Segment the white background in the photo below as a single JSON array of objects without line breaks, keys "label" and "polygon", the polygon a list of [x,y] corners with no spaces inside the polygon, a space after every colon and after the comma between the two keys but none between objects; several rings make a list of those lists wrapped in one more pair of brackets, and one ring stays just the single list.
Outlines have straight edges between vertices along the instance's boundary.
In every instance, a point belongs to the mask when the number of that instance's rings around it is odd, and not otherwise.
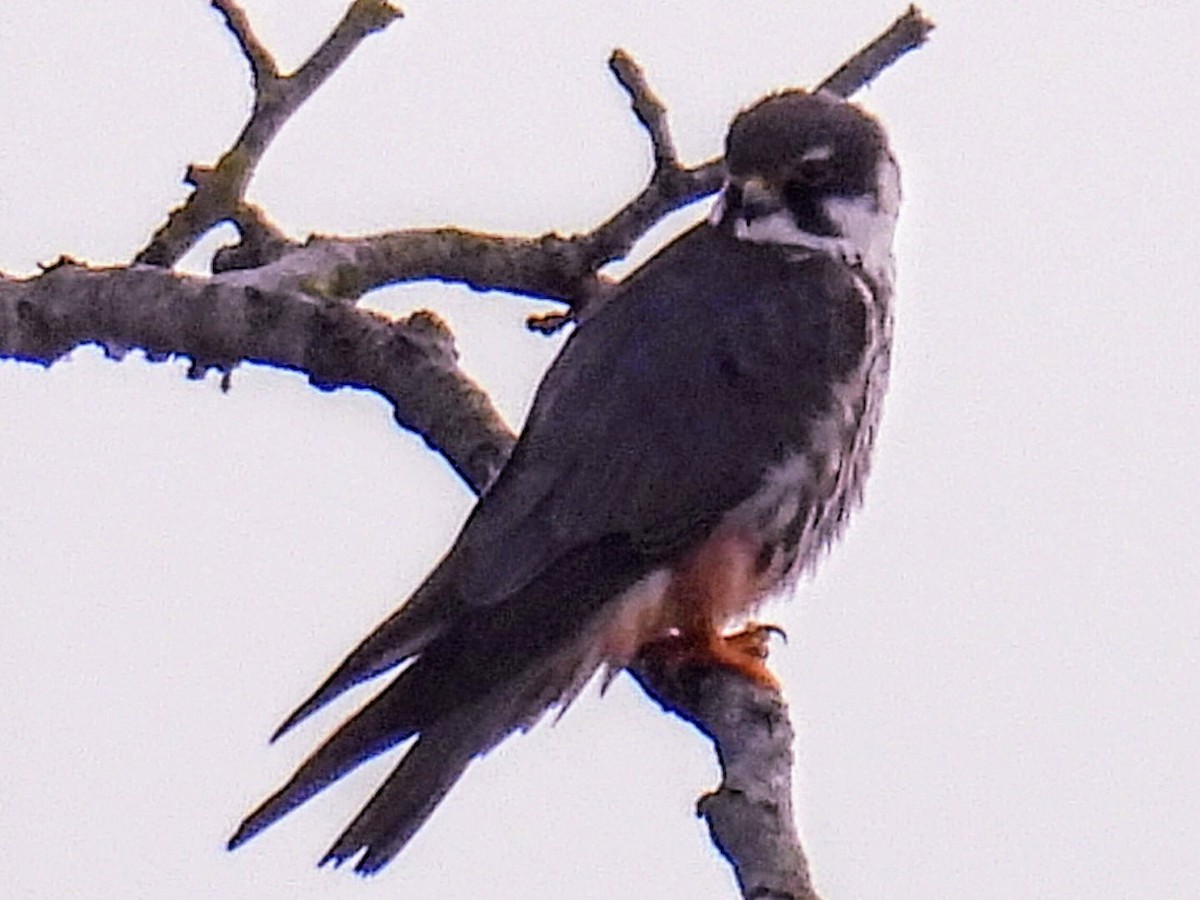
[{"label": "white background", "polygon": [[[1200,622],[1197,555],[1198,187],[1196,168],[1200,10],[1194,3],[929,2],[940,30],[859,98],[886,121],[904,170],[896,362],[876,472],[849,536],[793,601],[771,611],[792,637],[774,656],[798,725],[797,805],[817,884],[828,899],[1200,897]],[[511,740],[474,767],[402,857],[373,881],[312,866],[390,763],[362,771],[233,855],[222,850],[230,830],[362,695],[269,748],[264,738],[337,660],[415,585],[450,542],[471,497],[371,394],[315,392],[295,375],[242,367],[229,394],[182,378],[183,364],[110,363],[91,347],[50,369],[0,362],[0,892],[7,898],[730,898],[733,882],[690,810],[716,777],[708,747],[621,679],[602,701],[590,691],[560,723]],[[648,148],[604,66],[612,46],[628,47],[669,105],[681,153],[694,162],[715,154],[730,115],[769,89],[813,82],[902,11],[900,2],[410,2],[406,19],[370,39],[286,127],[264,160],[250,192],[291,234],[354,233],[441,223],[525,233],[587,230],[631,196],[647,176]],[[218,16],[199,0],[17,1],[0,7],[0,270],[27,275],[62,252],[101,264],[127,261],[185,192],[178,179],[189,162],[212,162],[239,130],[250,98],[247,72]],[[457,328],[464,361],[516,423],[556,343],[523,331],[528,302],[423,283],[370,298],[391,312],[432,304]],[[245,4],[264,41],[292,68],[328,33],[345,0],[260,0]]]}]

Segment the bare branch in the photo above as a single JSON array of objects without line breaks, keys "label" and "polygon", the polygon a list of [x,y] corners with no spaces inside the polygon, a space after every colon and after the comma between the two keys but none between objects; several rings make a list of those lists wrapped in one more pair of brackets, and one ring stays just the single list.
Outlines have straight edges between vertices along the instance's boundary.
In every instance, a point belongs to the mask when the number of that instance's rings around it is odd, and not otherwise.
[{"label": "bare branch", "polygon": [[486,395],[459,367],[451,333],[435,315],[424,311],[396,321],[335,301],[322,300],[291,292],[270,292],[217,279],[197,279],[153,267],[90,269],[63,258],[34,279],[0,279],[0,356],[49,365],[83,343],[97,343],[115,358],[136,347],[144,349],[151,360],[162,360],[174,355],[190,357],[197,377],[211,367],[227,372],[243,361],[301,372],[322,391],[349,386],[373,390],[392,402],[397,423],[422,436],[431,448],[445,457],[473,490],[480,491],[495,477],[512,448],[514,436]]},{"label": "bare branch", "polygon": [[694,725],[713,741],[722,771],[722,782],[716,791],[701,798],[696,811],[707,823],[713,842],[734,868],[743,897],[765,900],[819,900],[812,883],[795,824],[792,803],[793,732],[781,694],[720,667],[675,671],[652,653],[643,653],[629,670],[642,687],[661,707]]},{"label": "bare branch", "polygon": [[399,18],[403,17],[403,12],[384,0],[354,0],[353,4],[323,44],[317,48],[307,62],[287,79],[290,83],[288,90],[295,91],[297,99],[294,105],[298,106],[334,72],[368,35],[382,30]]},{"label": "bare branch", "polygon": [[580,239],[565,238],[552,233],[533,238],[484,234],[455,228],[406,230],[356,238],[314,237],[303,245],[293,245],[271,263],[249,271],[222,274],[224,281],[269,290],[299,290],[326,298],[354,301],[369,291],[392,284],[431,279],[461,283],[477,290],[501,290],[516,294],[566,302],[595,290],[600,283],[593,272],[589,247]]},{"label": "bare branch", "polygon": [[234,269],[256,269],[277,260],[290,250],[301,245],[289,238],[272,223],[258,206],[243,200],[237,203],[231,215],[231,220],[238,229],[241,239],[237,244],[220,248],[214,255],[211,264],[212,271],[217,274]]},{"label": "bare branch", "polygon": [[246,273],[244,279],[266,289],[300,289],[352,301],[369,291],[393,284],[429,279],[459,282],[478,290],[497,290],[566,303],[577,311],[606,287],[606,281],[596,273],[605,264],[624,255],[659,218],[718,189],[722,176],[721,162],[711,161],[695,168],[662,171],[639,195],[600,226],[586,234],[569,237],[550,232],[534,237],[489,234],[456,228],[412,229],[353,238],[315,236],[302,245],[292,244],[270,264]]},{"label": "bare branch", "polygon": [[[403,231],[361,239],[315,238],[302,249],[278,239],[269,241],[269,252],[263,252],[263,242],[243,231],[243,242],[251,246],[223,250],[216,261],[221,271],[271,262],[275,271],[259,273],[272,289],[277,272],[289,273],[278,287],[318,287],[321,294],[352,299],[375,287],[423,278],[461,281],[479,289],[496,289],[561,301],[571,307],[568,313],[530,322],[530,326],[548,332],[586,314],[590,300],[605,293],[597,271],[607,263],[626,255],[639,238],[662,217],[719,189],[723,162],[718,158],[692,168],[679,165],[663,103],[652,91],[641,68],[625,51],[617,50],[609,61],[614,75],[629,94],[634,112],[650,137],[656,166],[642,192],[590,233],[567,238],[552,233],[530,238],[478,234],[452,229]],[[380,0],[357,0],[331,35],[296,74],[257,94],[255,112],[235,147],[201,180],[189,201],[176,212],[138,259],[158,264],[172,262],[214,222],[230,217],[242,229],[246,222],[241,195],[256,163],[277,129],[369,32],[384,27],[401,13]],[[823,83],[823,87],[851,92],[922,40],[933,26],[913,7],[880,37]],[[249,31],[235,31],[244,43]],[[353,272],[357,265],[369,267],[367,271]],[[215,0],[230,8],[230,0]]]},{"label": "bare branch", "polygon": [[639,64],[623,49],[616,49],[610,56],[609,67],[616,79],[629,95],[634,115],[647,131],[652,143],[656,170],[665,167],[678,168],[677,152],[671,135],[665,106],[650,88]]},{"label": "bare branch", "polygon": [[256,88],[266,80],[278,78],[280,74],[274,57],[256,36],[243,9],[233,0],[212,0],[211,6],[224,16],[228,28],[232,32],[249,64],[253,84]]},{"label": "bare branch", "polygon": [[695,167],[659,170],[641,193],[590,233],[578,239],[586,244],[597,267],[626,255],[639,238],[664,216],[715,192],[720,188],[724,174],[724,159],[716,158]]},{"label": "bare branch", "polygon": [[848,97],[866,85],[905,54],[923,44],[935,26],[916,5],[911,6],[882,34],[871,43],[862,49],[819,84],[814,90],[826,90],[842,97]]},{"label": "bare branch", "polygon": [[[356,0],[323,44],[296,73],[282,78],[275,75],[273,59],[268,70],[265,60],[270,56],[253,35],[243,12],[230,0],[214,0],[214,6],[222,13],[247,56],[255,77],[255,98],[251,117],[229,151],[212,168],[190,167],[188,181],[197,187],[184,204],[170,212],[166,221],[134,259],[138,263],[167,267],[174,265],[201,236],[219,222],[232,217],[261,158],[275,136],[290,117],[368,35],[383,28],[403,14],[384,0]],[[207,172],[203,179],[192,178],[197,171]]]}]

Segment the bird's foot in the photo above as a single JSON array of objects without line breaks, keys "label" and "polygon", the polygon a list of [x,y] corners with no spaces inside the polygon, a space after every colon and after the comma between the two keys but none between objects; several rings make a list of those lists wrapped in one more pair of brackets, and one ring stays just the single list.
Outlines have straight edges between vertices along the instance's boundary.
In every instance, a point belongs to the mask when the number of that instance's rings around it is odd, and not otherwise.
[{"label": "bird's foot", "polygon": [[750,623],[744,628],[731,634],[715,636],[713,662],[733,669],[747,678],[773,690],[780,690],[779,682],[766,666],[772,634],[787,637],[780,627],[758,623]]},{"label": "bird's foot", "polygon": [[653,642],[642,649],[642,654],[653,657],[667,668],[676,672],[695,667],[704,668],[719,667],[732,670],[750,681],[775,691],[780,689],[780,684],[766,666],[769,650],[770,639],[773,634],[784,635],[784,631],[776,626],[751,623],[741,630],[727,635],[711,632],[700,635],[682,634],[672,635]]}]

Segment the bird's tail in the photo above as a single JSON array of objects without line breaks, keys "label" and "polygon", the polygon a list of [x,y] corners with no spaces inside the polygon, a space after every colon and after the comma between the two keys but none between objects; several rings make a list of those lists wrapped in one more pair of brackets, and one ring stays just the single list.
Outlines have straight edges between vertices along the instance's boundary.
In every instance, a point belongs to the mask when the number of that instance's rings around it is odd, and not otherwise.
[{"label": "bird's tail", "polygon": [[417,654],[439,636],[458,611],[459,601],[452,589],[447,590],[446,560],[443,560],[426,581],[410,599],[366,637],[306,700],[289,715],[270,738],[274,742],[310,716],[356,685],[381,675]]},{"label": "bird's tail", "polygon": [[491,691],[427,722],[417,703],[429,701],[427,677],[415,664],[343,726],[302,765],[289,782],[246,818],[227,845],[233,850],[368,759],[415,734],[420,735],[374,795],[320,861],[339,865],[363,852],[353,869],[361,874],[372,874],[397,855],[417,832],[474,758],[485,753],[515,729],[531,727],[551,706],[569,701],[600,664],[594,653],[584,650],[546,657],[509,678],[500,679]]},{"label": "bird's tail", "polygon": [[478,609],[434,640],[389,685],[338,730],[301,766],[285,785],[247,817],[230,840],[229,849],[236,848],[370,758],[414,736],[418,738],[364,808],[329,849],[322,861],[339,864],[363,852],[354,869],[362,873],[375,872],[403,849],[475,757],[484,754],[515,729],[528,729],[551,707],[569,702],[602,662],[603,642],[596,640],[611,614],[605,602],[634,582],[644,570],[645,560],[624,541],[598,544],[561,561],[524,589],[513,603]]},{"label": "bird's tail", "polygon": [[475,757],[498,738],[480,727],[480,723],[465,722],[460,714],[423,732],[371,799],[325,854],[320,863],[339,865],[364,851],[353,868],[359,874],[373,874],[397,855],[425,822]]}]

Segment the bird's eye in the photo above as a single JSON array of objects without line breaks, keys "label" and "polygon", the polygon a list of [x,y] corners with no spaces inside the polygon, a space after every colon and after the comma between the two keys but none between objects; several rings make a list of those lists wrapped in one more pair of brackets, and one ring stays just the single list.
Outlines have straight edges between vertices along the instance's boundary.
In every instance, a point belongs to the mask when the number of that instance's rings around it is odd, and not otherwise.
[{"label": "bird's eye", "polygon": [[791,169],[783,186],[783,193],[789,204],[794,207],[804,202],[815,194],[823,193],[834,180],[835,172],[828,159],[803,159]]},{"label": "bird's eye", "polygon": [[798,181],[811,187],[818,187],[828,182],[832,176],[833,169],[829,158],[810,158],[803,159],[795,166],[790,174],[790,180]]}]

